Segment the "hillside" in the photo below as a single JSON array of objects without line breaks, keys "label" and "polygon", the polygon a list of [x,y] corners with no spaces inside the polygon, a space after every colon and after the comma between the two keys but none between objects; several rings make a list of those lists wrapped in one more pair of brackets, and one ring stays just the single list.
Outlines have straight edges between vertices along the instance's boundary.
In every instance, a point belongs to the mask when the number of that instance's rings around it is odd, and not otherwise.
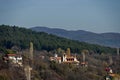
[{"label": "hillside", "polygon": [[[105,54],[103,55],[96,54],[92,55],[87,55],[86,53],[86,60],[88,63],[88,67],[85,67],[82,65],[81,64],[77,66],[70,64],[60,64],[55,62],[50,61],[49,57],[53,56],[54,54],[54,52],[52,51],[49,52],[45,51],[34,51],[34,58],[33,62],[34,67],[32,71],[31,77],[32,79],[30,80],[105,80],[105,76],[109,75],[106,73],[105,68],[109,66],[110,67],[113,69],[113,73],[119,74],[120,76],[120,56],[114,55]],[[3,61],[1,57],[0,58],[0,80],[27,80],[25,75],[24,68],[25,67],[16,67],[13,65],[8,64]],[[81,63],[82,59],[82,54],[78,54],[77,57],[77,58]],[[23,56],[23,63],[27,62],[26,61],[25,58],[27,58]],[[23,51],[22,50],[23,54],[28,53],[28,51]],[[113,61],[111,65],[109,57],[111,57],[112,61]],[[58,53],[59,55],[63,53],[59,53]],[[44,55],[44,58],[40,58],[43,57]],[[119,79],[114,79],[117,80]],[[114,80],[113,78],[112,80]]]},{"label": "hillside", "polygon": [[[116,55],[106,54],[100,54],[101,53],[115,53],[116,50],[112,48],[100,46],[98,45],[89,44],[84,42],[80,42],[60,37],[42,32],[37,32],[27,29],[14,26],[2,25],[0,27],[0,72],[0,80],[26,80],[26,77],[24,69],[25,69],[26,64],[30,64],[31,59],[28,58],[27,55],[29,52],[29,42],[32,41],[34,45],[34,49],[33,54],[34,56],[32,61],[33,63],[33,68],[31,72],[31,80],[104,80],[107,75],[107,73],[105,70],[106,67],[110,67],[113,69],[113,73],[120,74],[120,66],[119,68],[120,62],[120,56]],[[23,61],[23,67],[17,66],[12,65],[14,64],[7,63],[4,61],[3,56],[5,55],[5,51],[1,48],[8,48],[10,52],[11,48],[15,48],[16,47],[22,50],[19,51],[17,52],[22,53]],[[75,55],[80,62],[80,64],[79,65],[59,63],[52,61],[50,61],[50,57],[54,56],[55,52],[56,54],[57,52],[58,56],[62,57],[63,51],[68,52],[65,50],[69,47],[70,47],[71,55],[73,55],[73,53],[79,53]],[[86,68],[85,66],[81,64],[83,60],[83,56],[82,54],[78,54],[84,49],[90,50],[89,51],[89,55],[87,52],[85,55],[85,61],[88,62],[88,66]],[[98,54],[94,54],[96,53],[100,53]],[[111,62],[112,59],[112,64]]]},{"label": "hillside", "polygon": [[0,26],[0,46],[4,48],[9,48],[9,49],[13,47],[14,46],[16,46],[22,49],[25,49],[29,47],[29,43],[31,40],[34,44],[34,49],[39,50],[46,50],[48,51],[53,50],[59,48],[59,47],[63,49],[67,49],[68,47],[72,49],[71,50],[72,52],[76,52],[80,53],[82,51],[80,50],[86,49],[92,52],[99,53],[105,52],[106,53],[116,53],[115,51],[117,50],[107,47],[105,47],[97,45],[90,44],[83,42],[82,42],[71,40],[65,38],[54,36],[56,35],[49,34],[42,32],[36,32],[29,29],[21,28],[15,26],[1,25]]},{"label": "hillside", "polygon": [[[35,70],[38,72],[34,74],[36,76],[34,77],[42,76],[40,77],[44,79],[42,80],[105,80],[103,79],[106,74],[105,69],[108,65],[112,68],[114,73],[118,73],[119,75],[120,71],[120,66],[119,68],[120,62],[120,56],[114,55],[116,56],[107,54],[101,55],[97,54],[91,55],[87,55],[86,53],[86,60],[89,64],[88,63],[88,67],[84,67],[80,65],[79,66],[63,64],[59,64],[54,62],[50,62],[49,60],[49,56],[50,57],[54,55],[54,52],[50,51],[52,52],[40,51],[41,52],[37,51],[34,51],[35,57],[34,59],[35,61],[34,65],[35,67],[34,71]],[[77,56],[77,60],[78,58],[81,63],[82,59],[82,54],[78,54]],[[109,57],[110,55],[113,61],[113,62],[111,65],[109,61],[110,61]],[[41,56],[45,56],[45,58],[43,59],[39,57]],[[59,57],[61,53],[58,53]],[[38,79],[41,80],[43,79]]]},{"label": "hillside", "polygon": [[120,47],[120,43],[119,45],[120,41],[120,33],[101,33],[101,34],[85,31],[81,30],[73,31],[69,31],[62,29],[53,28],[41,27],[35,27],[31,28],[33,31],[42,32],[46,32],[50,34],[53,34],[58,36],[63,37],[74,40],[77,40],[90,43],[95,44],[104,45],[105,46],[116,47]]}]

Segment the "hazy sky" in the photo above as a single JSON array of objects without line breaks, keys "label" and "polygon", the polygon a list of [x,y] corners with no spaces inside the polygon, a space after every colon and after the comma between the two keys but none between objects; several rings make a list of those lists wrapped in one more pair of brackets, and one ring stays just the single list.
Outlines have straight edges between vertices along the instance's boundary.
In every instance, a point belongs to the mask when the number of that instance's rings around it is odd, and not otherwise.
[{"label": "hazy sky", "polygon": [[60,28],[70,30],[84,30],[101,33],[104,32],[120,32],[120,0],[0,0],[0,24],[15,25],[30,28],[28,27],[41,26],[45,26],[55,28]]}]

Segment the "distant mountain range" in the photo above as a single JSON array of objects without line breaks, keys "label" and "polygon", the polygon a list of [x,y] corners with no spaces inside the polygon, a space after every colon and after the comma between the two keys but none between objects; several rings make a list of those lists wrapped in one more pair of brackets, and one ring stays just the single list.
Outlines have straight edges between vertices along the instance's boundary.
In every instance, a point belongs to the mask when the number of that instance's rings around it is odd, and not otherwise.
[{"label": "distant mountain range", "polygon": [[106,46],[115,47],[120,47],[120,33],[98,33],[100,34],[87,31],[81,30],[71,31],[73,30],[70,31],[62,29],[55,28],[41,27],[31,27],[33,28],[29,28],[32,29],[34,31],[41,32],[45,32],[49,34],[53,34],[58,36],[63,37],[74,40],[76,40],[89,43],[102,45]]}]

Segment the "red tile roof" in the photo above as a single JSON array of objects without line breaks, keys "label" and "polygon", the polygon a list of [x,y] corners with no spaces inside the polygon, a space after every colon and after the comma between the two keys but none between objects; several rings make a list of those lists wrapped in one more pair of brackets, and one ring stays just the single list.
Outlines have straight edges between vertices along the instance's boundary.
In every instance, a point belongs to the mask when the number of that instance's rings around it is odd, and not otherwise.
[{"label": "red tile roof", "polygon": [[16,56],[16,54],[7,54],[7,56]]}]

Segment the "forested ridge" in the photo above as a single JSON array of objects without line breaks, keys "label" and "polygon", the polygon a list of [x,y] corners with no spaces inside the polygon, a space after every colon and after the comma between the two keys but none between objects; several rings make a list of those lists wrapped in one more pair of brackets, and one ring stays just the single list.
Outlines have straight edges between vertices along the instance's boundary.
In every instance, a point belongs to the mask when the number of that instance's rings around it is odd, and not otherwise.
[{"label": "forested ridge", "polygon": [[93,52],[98,53],[117,53],[115,52],[116,50],[114,49],[109,47],[105,47],[97,45],[90,44],[83,42],[76,41],[67,39],[66,38],[58,37],[54,35],[42,32],[36,32],[29,29],[24,28],[15,26],[4,25],[0,25],[0,46],[3,48],[11,49],[14,46],[20,47],[21,49],[25,49],[29,48],[29,42],[32,41],[34,45],[34,49],[39,50],[46,50],[48,51],[53,50],[59,48],[65,49],[69,47],[70,48],[72,52],[76,52],[80,53],[82,51],[80,50],[86,49]]}]

